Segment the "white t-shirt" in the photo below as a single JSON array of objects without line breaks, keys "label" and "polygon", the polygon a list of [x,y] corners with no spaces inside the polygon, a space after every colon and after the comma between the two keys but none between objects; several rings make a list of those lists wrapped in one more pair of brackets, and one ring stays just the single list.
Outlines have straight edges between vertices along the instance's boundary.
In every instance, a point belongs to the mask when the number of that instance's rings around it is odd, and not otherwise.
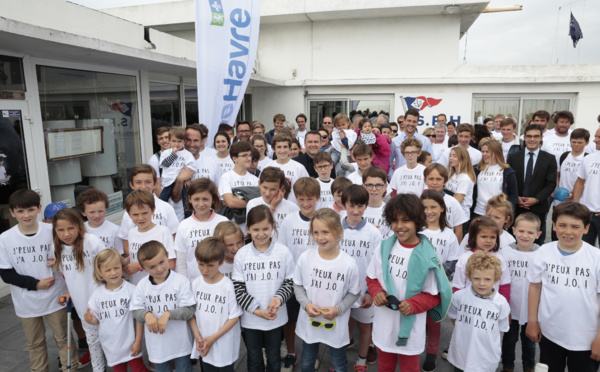
[{"label": "white t-shirt", "polygon": [[52,268],[47,266],[48,257],[54,258],[54,251],[52,229],[52,224],[38,222],[39,229],[34,236],[27,236],[21,233],[16,225],[0,235],[0,269],[14,269],[18,274],[33,277],[39,280],[55,276],[55,282],[49,289],[32,291],[10,284],[11,295],[16,315],[21,318],[30,318],[42,316],[55,312],[64,307],[57,302],[60,295],[66,292],[66,286],[62,276],[53,272]]},{"label": "white t-shirt", "polygon": [[[423,352],[426,339],[425,334],[427,312],[415,314],[415,320],[406,346],[396,346],[401,324],[401,318],[398,312],[383,306],[374,308],[374,313],[372,337],[375,345],[382,350],[389,353],[408,355],[418,355]],[[402,278],[407,276],[408,262],[414,249],[402,247],[397,240],[391,250],[388,260],[396,297],[400,302],[405,299],[407,281]],[[367,269],[367,276],[372,279],[377,279],[385,289],[385,284],[382,273],[381,245],[376,248],[370,264]],[[428,274],[421,291],[437,296],[438,288],[434,273],[432,269]]]},{"label": "white t-shirt", "polygon": [[225,174],[233,169],[235,165],[233,161],[230,156],[228,156],[224,158],[220,158],[215,154],[216,155],[212,156],[212,161],[216,163],[220,168],[221,170],[221,174]]},{"label": "white t-shirt", "polygon": [[[236,299],[233,283],[227,277],[223,277],[219,282],[211,284],[205,282],[203,277],[199,276],[192,282],[191,287],[193,296],[196,303],[196,308],[195,315],[200,335],[204,338],[215,334],[223,327],[228,320],[239,318],[243,312]],[[238,321],[231,329],[217,340],[212,346],[208,354],[203,359],[204,362],[216,367],[224,367],[232,364],[237,361],[239,354],[241,334],[240,322]],[[199,351],[193,346],[191,358],[195,359],[199,357]]]},{"label": "white t-shirt", "polygon": [[172,148],[169,148],[161,153],[161,157],[159,162],[162,169],[162,174],[160,175],[161,181],[161,185],[163,188],[169,186],[174,183],[181,170],[185,167],[192,169],[196,172],[196,163],[193,155],[187,150],[185,148],[177,151],[177,158],[169,167],[162,166],[163,161],[170,156],[173,152]]},{"label": "white t-shirt", "polygon": [[303,177],[310,177],[304,166],[298,162],[294,160],[290,159],[286,164],[280,164],[275,161],[269,166],[272,166],[281,169],[284,173],[286,178],[290,184],[291,190],[289,195],[288,200],[296,204],[296,199],[295,195],[293,191],[293,186],[295,182],[299,179]]},{"label": "white t-shirt", "polygon": [[231,280],[232,279],[232,275],[234,264],[232,263],[223,262],[223,263],[219,268],[219,270],[223,275]]},{"label": "white t-shirt", "polygon": [[425,188],[424,179],[424,175],[423,173],[426,167],[421,164],[417,164],[414,169],[409,169],[406,164],[396,170],[395,170],[390,182],[390,187],[398,192],[396,193],[413,193],[420,197]]},{"label": "white t-shirt", "polygon": [[308,131],[308,130],[305,129],[304,131],[300,131],[298,130],[296,134],[296,138],[299,142],[301,146],[301,148],[305,148],[305,137]]},{"label": "white t-shirt", "polygon": [[231,170],[223,174],[219,184],[218,190],[221,197],[226,194],[233,193],[231,189],[238,187],[258,186],[258,178],[248,172],[245,173],[245,175],[238,175],[235,171]]},{"label": "white t-shirt", "polygon": [[[234,259],[234,270],[232,276],[233,281],[241,281],[245,283],[247,293],[254,297],[254,303],[251,307],[251,311],[255,310],[257,304],[259,309],[266,310],[285,279],[292,279],[294,270],[294,262],[290,251],[283,245],[277,242],[272,242],[269,248],[264,252],[258,251],[252,243],[246,245],[239,250]],[[267,320],[259,317],[248,311],[244,311],[241,320],[241,327],[246,328],[267,331],[283,326],[288,321],[286,304],[284,304],[279,308],[276,320]]]},{"label": "white t-shirt", "polygon": [[452,365],[465,371],[496,371],[501,355],[501,332],[507,332],[510,327],[509,321],[510,307],[505,298],[496,292],[489,298],[483,298],[476,296],[470,286],[454,293],[448,315],[449,319],[455,319],[456,321],[452,335],[448,356],[448,360]]},{"label": "white t-shirt", "polygon": [[[477,165],[482,159],[482,155],[480,151],[468,145],[467,149],[471,162],[473,166]],[[449,162],[449,158],[451,150],[458,146],[454,146],[451,148],[449,148],[443,151],[440,157],[436,162],[441,164],[448,168]]]},{"label": "white t-shirt", "polygon": [[[468,288],[472,284],[466,275],[466,265],[468,260],[472,255],[474,251],[465,251],[460,257],[457,262],[455,267],[455,271],[452,283],[452,288],[463,289]],[[510,274],[508,270],[508,266],[503,256],[498,252],[490,252],[488,253],[496,257],[500,260],[502,274],[499,282],[494,285],[495,290],[498,291],[500,285],[505,285],[511,283],[510,278]]]},{"label": "white t-shirt", "polygon": [[[320,256],[317,248],[311,248],[301,255],[296,266],[294,276],[294,285],[304,286],[309,302],[320,308],[337,305],[345,297],[347,293],[358,294],[360,290],[359,280],[360,276],[359,271],[354,260],[341,250],[337,257],[331,260],[325,260]],[[350,339],[347,325],[350,317],[350,310],[338,315],[335,319],[336,325],[330,329],[326,329],[322,326],[318,328],[312,326],[311,321],[317,321],[326,324],[332,322],[320,315],[314,318],[310,318],[305,309],[301,308],[298,317],[296,332],[301,339],[309,344],[320,343],[336,348],[340,348],[349,343]]]},{"label": "white t-shirt", "polygon": [[503,185],[503,173],[504,173],[499,164],[488,166],[486,170],[480,172],[477,177],[476,185],[478,193],[474,213],[478,215],[486,215],[486,208],[488,200],[495,196],[503,193],[502,187]]},{"label": "white t-shirt", "polygon": [[375,248],[381,244],[382,238],[381,234],[375,226],[364,220],[364,226],[359,225],[357,228],[344,228],[343,237],[339,244],[339,248],[353,258],[356,263],[358,270],[358,275],[360,286],[360,296],[352,307],[359,308],[362,302],[364,296],[367,291],[366,272],[368,266],[372,258]]},{"label": "white t-shirt", "polygon": [[[583,153],[576,157],[573,157],[572,153],[569,153],[561,165],[559,165],[558,171],[560,175],[559,183],[558,187],[563,187],[570,191],[572,191],[577,180],[578,176],[579,169],[586,154]],[[555,206],[562,202],[556,199],[554,201]]]},{"label": "white t-shirt", "polygon": [[[331,144],[336,151],[341,152],[341,146],[340,144],[341,140],[339,132],[341,131],[336,128],[334,128],[331,133],[332,141],[331,139]],[[355,131],[347,129],[342,131],[345,133],[345,136],[348,140],[348,148],[350,148],[351,149],[354,145],[357,139],[357,135]]]},{"label": "white t-shirt", "polygon": [[94,235],[87,233],[84,236],[83,248],[84,260],[84,267],[82,271],[77,270],[77,265],[72,246],[62,245],[62,263],[60,269],[63,275],[74,306],[78,314],[85,314],[90,296],[98,286],[93,279],[93,273],[94,269],[93,262],[95,257],[101,250],[105,249],[102,241]]},{"label": "white t-shirt", "polygon": [[[287,216],[291,214],[295,213],[299,211],[299,206],[285,199],[282,199],[280,203],[277,206],[273,214],[276,229],[280,232],[281,225]],[[257,206],[261,205],[265,205],[270,206],[264,200],[261,195],[261,197],[255,198],[249,201],[246,208],[246,216],[251,209]]]},{"label": "white t-shirt", "polygon": [[201,156],[195,160],[197,171],[193,176],[193,180],[201,178],[207,178],[209,179],[218,186],[222,175],[221,167],[209,156]]},{"label": "white t-shirt", "polygon": [[152,166],[155,170],[157,177],[161,178],[160,169],[159,160],[161,152],[159,150],[158,154],[158,158],[155,153],[151,156],[147,163],[148,165]]},{"label": "white t-shirt", "polygon": [[135,290],[135,286],[127,281],[123,281],[122,285],[118,288],[114,290],[109,290],[103,285],[99,286],[92,294],[88,302],[88,306],[91,312],[99,321],[99,332],[100,342],[109,367],[129,361],[142,356],[142,352],[135,356],[131,356],[131,347],[135,340],[135,321],[129,308],[131,299]]},{"label": "white t-shirt", "polygon": [[215,149],[210,147],[205,147],[204,149],[199,151],[200,157],[204,156],[207,157],[216,155],[219,152]]},{"label": "white t-shirt", "polygon": [[284,219],[278,232],[278,242],[282,244],[288,248],[292,255],[294,264],[298,261],[299,256],[309,247],[309,239],[310,219],[304,220],[299,211],[290,214]]},{"label": "white t-shirt", "polygon": [[105,220],[101,226],[97,228],[94,228],[89,225],[89,220],[84,223],[87,232],[97,236],[103,241],[105,248],[115,248],[119,253],[123,254],[123,242],[118,236],[119,230],[119,226],[107,220]]},{"label": "white t-shirt", "polygon": [[463,224],[469,220],[468,215],[465,215],[464,210],[461,205],[454,197],[444,193],[444,201],[446,205],[446,219],[448,224],[452,229]]},{"label": "white t-shirt", "polygon": [[207,237],[212,237],[217,224],[229,220],[225,217],[214,213],[208,221],[199,221],[193,214],[182,222],[179,226],[174,244],[174,250],[182,253],[186,256],[187,276],[191,282],[200,275],[197,262],[195,256],[195,251],[198,244]]},{"label": "white t-shirt", "polygon": [[502,141],[503,135],[502,137],[502,133],[499,131],[492,131],[491,134],[495,140],[500,141]]},{"label": "white t-shirt", "polygon": [[587,206],[591,212],[600,213],[600,199],[597,194],[598,190],[600,190],[600,151],[584,158],[582,166],[579,167],[578,177],[584,179],[585,181],[584,189],[579,202]]},{"label": "white t-shirt", "polygon": [[540,247],[533,260],[533,264],[528,273],[529,280],[533,283],[543,283],[538,311],[538,321],[543,335],[551,341],[568,350],[577,351],[589,350],[598,332],[600,310],[598,293],[600,293],[600,250],[584,242],[579,250],[571,255],[563,256],[558,249],[557,242],[551,242]]},{"label": "white t-shirt", "polygon": [[427,236],[439,257],[442,263],[446,263],[448,261],[458,260],[462,252],[459,248],[458,242],[452,228],[446,227],[443,231],[440,229],[434,230],[426,229],[421,232],[423,235]]},{"label": "white t-shirt", "polygon": [[557,166],[559,166],[560,156],[565,152],[572,150],[570,143],[570,133],[566,136],[562,137],[558,136],[555,131],[552,131],[551,134],[543,137],[543,143],[541,149],[550,153],[554,155],[557,162]]},{"label": "white t-shirt", "polygon": [[266,168],[270,166],[272,166],[272,164],[274,161],[270,158],[266,156],[265,157],[263,160],[259,160],[257,167],[257,169],[261,171],[261,172]]},{"label": "white t-shirt", "polygon": [[317,205],[317,209],[332,206],[330,205],[336,201],[331,191],[331,184],[333,183],[333,179],[331,179],[327,182],[321,180],[317,178],[318,183],[319,181],[321,193],[321,197]]},{"label": "white t-shirt", "polygon": [[[502,230],[502,232],[500,236],[500,246],[499,251],[501,251],[505,248],[509,246],[511,244],[516,242],[515,238],[509,233],[505,230]],[[467,250],[467,246],[469,237],[469,233],[465,234],[461,243],[460,244],[460,251],[463,252]]]},{"label": "white t-shirt", "polygon": [[443,151],[448,148],[447,141],[446,139],[444,142],[439,144],[434,142],[433,141],[432,146],[433,150],[432,159],[434,162],[441,158]]},{"label": "white t-shirt", "polygon": [[515,144],[516,138],[511,141],[507,142],[500,140],[501,142],[504,160],[505,161],[507,161],[508,155],[508,153],[511,147]]},{"label": "white t-shirt", "polygon": [[363,185],[363,180],[362,173],[357,168],[357,170],[346,176],[353,184],[358,185]]},{"label": "white t-shirt", "polygon": [[[172,234],[176,234],[179,223],[177,216],[172,206],[160,199],[154,194],[155,204],[155,211],[152,217],[152,221],[156,224],[166,226]],[[135,225],[127,212],[124,212],[118,236],[123,240],[127,240],[128,233]]]},{"label": "white t-shirt", "polygon": [[463,194],[465,195],[462,202],[460,203],[463,210],[465,216],[470,216],[470,209],[473,202],[472,198],[473,194],[474,183],[471,179],[466,173],[462,173],[459,175],[455,173],[448,181],[444,187],[455,194]]},{"label": "white t-shirt", "polygon": [[[190,287],[189,280],[171,270],[165,281],[159,284],[153,284],[148,276],[138,284],[132,297],[130,311],[144,309],[152,313],[156,318],[160,318],[165,311],[171,310],[195,304]],[[183,356],[190,355],[192,349],[195,345],[187,320],[169,320],[164,333],[160,334],[149,332],[147,327],[144,327],[144,337],[149,360],[154,363],[162,363]]]},{"label": "white t-shirt", "polygon": [[[151,230],[144,232],[139,232],[138,228],[136,227],[130,230],[128,236],[128,246],[130,263],[139,262],[137,256],[141,245],[147,242],[155,240],[163,244],[167,250],[169,259],[175,259],[176,257],[173,247],[173,237],[169,230],[165,226],[155,225]],[[141,279],[148,276],[148,272],[144,271],[139,271],[131,276],[131,282],[136,285],[140,282]]]},{"label": "white t-shirt", "polygon": [[501,251],[507,263],[511,278],[510,303],[512,319],[519,320],[519,324],[526,324],[528,320],[528,295],[530,282],[528,279],[528,272],[533,264],[533,260],[538,251],[530,252],[523,252],[511,247],[507,247]]}]

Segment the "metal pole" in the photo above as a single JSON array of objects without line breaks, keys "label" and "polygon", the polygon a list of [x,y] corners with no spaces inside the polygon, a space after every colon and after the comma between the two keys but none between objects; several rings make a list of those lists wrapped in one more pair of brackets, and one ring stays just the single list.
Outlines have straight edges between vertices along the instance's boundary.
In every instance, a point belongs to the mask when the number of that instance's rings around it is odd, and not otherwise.
[{"label": "metal pole", "polygon": [[561,7],[558,8],[558,9],[556,25],[555,35],[553,48],[552,59],[551,64],[556,64],[556,53],[558,36],[559,24],[559,20],[561,9]]}]

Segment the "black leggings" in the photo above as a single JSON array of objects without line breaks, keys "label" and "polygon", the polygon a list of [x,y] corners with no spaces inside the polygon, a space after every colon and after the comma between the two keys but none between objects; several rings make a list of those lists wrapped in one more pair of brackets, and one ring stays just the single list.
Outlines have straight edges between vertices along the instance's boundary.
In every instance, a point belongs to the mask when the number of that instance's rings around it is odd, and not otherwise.
[{"label": "black leggings", "polygon": [[574,351],[568,350],[560,346],[544,337],[543,337],[539,344],[540,348],[540,363],[543,363],[549,366],[549,372],[564,372],[567,366],[569,371],[586,372],[597,372],[599,365],[599,363],[590,358],[591,350],[581,351]]}]

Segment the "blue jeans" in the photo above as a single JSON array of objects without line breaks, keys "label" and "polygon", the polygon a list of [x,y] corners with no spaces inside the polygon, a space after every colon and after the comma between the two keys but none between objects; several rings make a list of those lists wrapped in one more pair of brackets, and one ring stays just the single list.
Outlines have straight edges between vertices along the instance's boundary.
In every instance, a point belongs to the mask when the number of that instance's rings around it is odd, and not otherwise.
[{"label": "blue jeans", "polygon": [[[192,367],[190,358],[190,354],[185,356],[179,357],[172,360],[175,364],[176,372],[192,372]],[[160,363],[155,363],[156,372],[172,372],[172,366],[171,361]]]},{"label": "blue jeans", "polygon": [[595,247],[597,237],[600,241],[600,213],[591,212],[591,220],[589,229],[588,233],[583,236],[583,240],[589,244]]},{"label": "blue jeans", "polygon": [[280,346],[283,335],[283,327],[280,327],[267,331],[244,328],[242,332],[242,336],[247,350],[247,372],[265,372],[265,368],[263,359],[262,350],[264,345],[267,358],[267,372],[280,372],[281,366]]},{"label": "blue jeans", "polygon": [[502,362],[504,367],[507,368],[514,369],[515,363],[515,350],[516,344],[519,338],[519,328],[521,328],[520,333],[521,339],[523,368],[535,368],[535,354],[536,348],[535,343],[526,336],[526,324],[520,326],[518,320],[513,319],[511,322],[509,331],[504,334],[502,342]]},{"label": "blue jeans", "polygon": [[[163,188],[159,197],[159,199],[164,200],[162,201],[168,202],[172,195],[174,187],[176,182],[173,182],[172,184]],[[186,209],[188,188],[184,187],[183,186],[182,192],[182,196],[181,200],[185,210],[185,207]]]},{"label": "blue jeans", "polygon": [[[303,346],[301,360],[301,372],[314,372],[315,362],[318,356],[319,343],[309,344],[303,341]],[[337,348],[329,347],[332,366],[335,372],[346,372],[348,369],[347,357],[345,347]]]}]

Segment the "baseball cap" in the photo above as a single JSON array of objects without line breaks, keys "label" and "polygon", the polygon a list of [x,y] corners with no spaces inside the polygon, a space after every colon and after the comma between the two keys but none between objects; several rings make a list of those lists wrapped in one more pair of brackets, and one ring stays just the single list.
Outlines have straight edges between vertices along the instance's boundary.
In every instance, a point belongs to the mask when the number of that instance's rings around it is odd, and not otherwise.
[{"label": "baseball cap", "polygon": [[49,219],[53,218],[56,213],[61,210],[69,208],[64,203],[56,202],[57,203],[52,203],[46,206],[45,210],[44,211],[44,217],[45,219]]}]

